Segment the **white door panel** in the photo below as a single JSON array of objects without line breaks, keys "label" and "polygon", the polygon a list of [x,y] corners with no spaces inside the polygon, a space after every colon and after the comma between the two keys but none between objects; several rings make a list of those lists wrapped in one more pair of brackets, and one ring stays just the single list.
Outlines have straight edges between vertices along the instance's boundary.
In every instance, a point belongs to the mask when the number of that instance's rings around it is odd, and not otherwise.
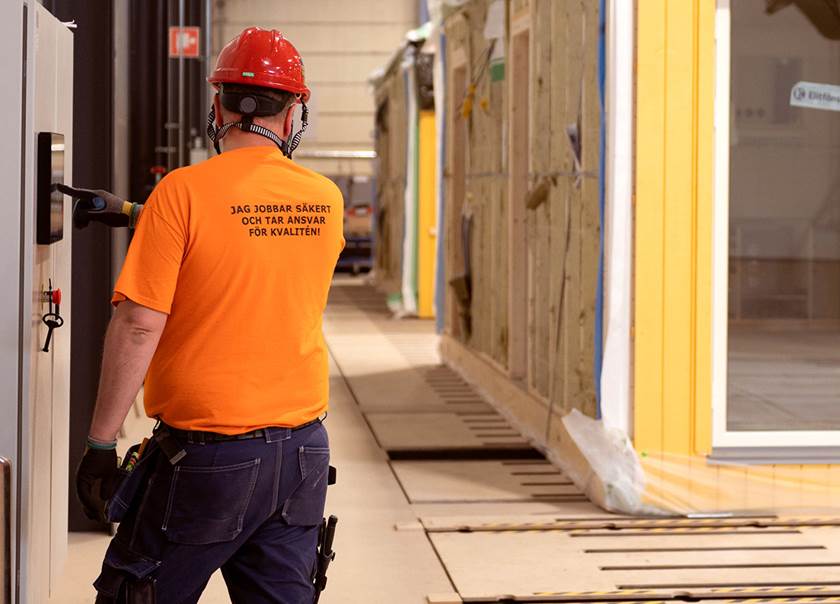
[{"label": "white door panel", "polygon": [[[69,329],[71,266],[71,202],[65,198],[64,215],[64,240],[50,245],[38,245],[35,241],[34,223],[29,236],[32,247],[30,337],[28,345],[30,360],[28,408],[23,413],[21,501],[21,538],[25,542],[21,602],[45,602],[61,572],[67,548],[69,373],[70,352]],[[65,182],[71,182],[73,37],[71,32],[38,4],[34,9],[34,103],[30,105],[32,130],[28,135],[34,139],[40,131],[64,134],[65,147],[64,164]],[[54,333],[49,353],[42,350],[48,332],[41,318],[50,309],[44,294],[50,283],[63,291],[61,312],[66,324]],[[28,198],[35,204],[37,172],[32,169]],[[34,153],[28,160],[29,165],[36,164],[37,158]]]}]

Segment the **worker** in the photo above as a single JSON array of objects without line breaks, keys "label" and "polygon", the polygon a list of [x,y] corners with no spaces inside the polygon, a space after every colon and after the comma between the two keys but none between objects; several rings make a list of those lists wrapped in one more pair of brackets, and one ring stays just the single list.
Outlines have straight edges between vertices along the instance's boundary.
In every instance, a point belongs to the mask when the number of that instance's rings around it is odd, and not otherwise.
[{"label": "worker", "polygon": [[[322,332],[322,317],[335,264],[342,247],[342,194],[330,180],[294,163],[290,158],[303,130],[294,134],[293,108],[300,104],[306,125],[305,104],[310,97],[299,52],[279,31],[250,27],[222,49],[209,82],[215,90],[207,131],[220,154],[202,163],[171,171],[146,200],[112,299],[116,309],[106,335],[98,395],[84,455],[76,474],[77,494],[89,518],[120,522],[95,583],[99,603],[133,602],[196,603],[211,575],[220,568],[233,603],[305,603],[318,599],[312,583],[329,473],[329,444],[324,424],[328,395],[328,356]],[[115,439],[145,378],[144,410],[158,422],[149,440],[130,449],[119,467]]]}]

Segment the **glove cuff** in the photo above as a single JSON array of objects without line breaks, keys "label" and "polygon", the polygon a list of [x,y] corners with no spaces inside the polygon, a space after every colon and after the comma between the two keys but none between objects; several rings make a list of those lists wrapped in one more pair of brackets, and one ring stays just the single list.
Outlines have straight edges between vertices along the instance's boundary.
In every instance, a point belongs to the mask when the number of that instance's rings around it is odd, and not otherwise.
[{"label": "glove cuff", "polygon": [[133,229],[135,228],[142,208],[142,204],[135,203],[131,203],[131,209],[129,215],[129,228]]},{"label": "glove cuff", "polygon": [[117,445],[117,440],[109,441],[102,441],[88,436],[86,442],[88,448],[98,450],[112,450],[116,449]]}]

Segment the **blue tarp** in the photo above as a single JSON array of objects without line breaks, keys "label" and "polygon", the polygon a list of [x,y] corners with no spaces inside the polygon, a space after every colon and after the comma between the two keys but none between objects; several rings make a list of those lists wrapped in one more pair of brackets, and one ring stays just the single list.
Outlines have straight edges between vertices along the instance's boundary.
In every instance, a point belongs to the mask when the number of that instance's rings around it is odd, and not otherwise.
[{"label": "blue tarp", "polygon": [[606,139],[605,114],[606,43],[606,0],[600,0],[599,9],[598,71],[598,79],[600,106],[600,138],[599,171],[599,193],[600,233],[598,274],[595,313],[594,372],[596,399],[596,418],[601,419],[601,378],[603,362],[603,324],[604,290],[604,238],[605,204],[605,185],[606,175],[605,171]]}]

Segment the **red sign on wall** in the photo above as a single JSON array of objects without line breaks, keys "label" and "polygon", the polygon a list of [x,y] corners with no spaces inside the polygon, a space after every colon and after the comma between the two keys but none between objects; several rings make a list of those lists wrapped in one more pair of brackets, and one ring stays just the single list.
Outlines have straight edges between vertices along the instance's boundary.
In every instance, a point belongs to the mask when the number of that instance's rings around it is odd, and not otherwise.
[{"label": "red sign on wall", "polygon": [[183,57],[188,58],[198,58],[200,45],[200,28],[195,26],[181,27],[174,26],[169,28],[169,58],[176,58]]}]

